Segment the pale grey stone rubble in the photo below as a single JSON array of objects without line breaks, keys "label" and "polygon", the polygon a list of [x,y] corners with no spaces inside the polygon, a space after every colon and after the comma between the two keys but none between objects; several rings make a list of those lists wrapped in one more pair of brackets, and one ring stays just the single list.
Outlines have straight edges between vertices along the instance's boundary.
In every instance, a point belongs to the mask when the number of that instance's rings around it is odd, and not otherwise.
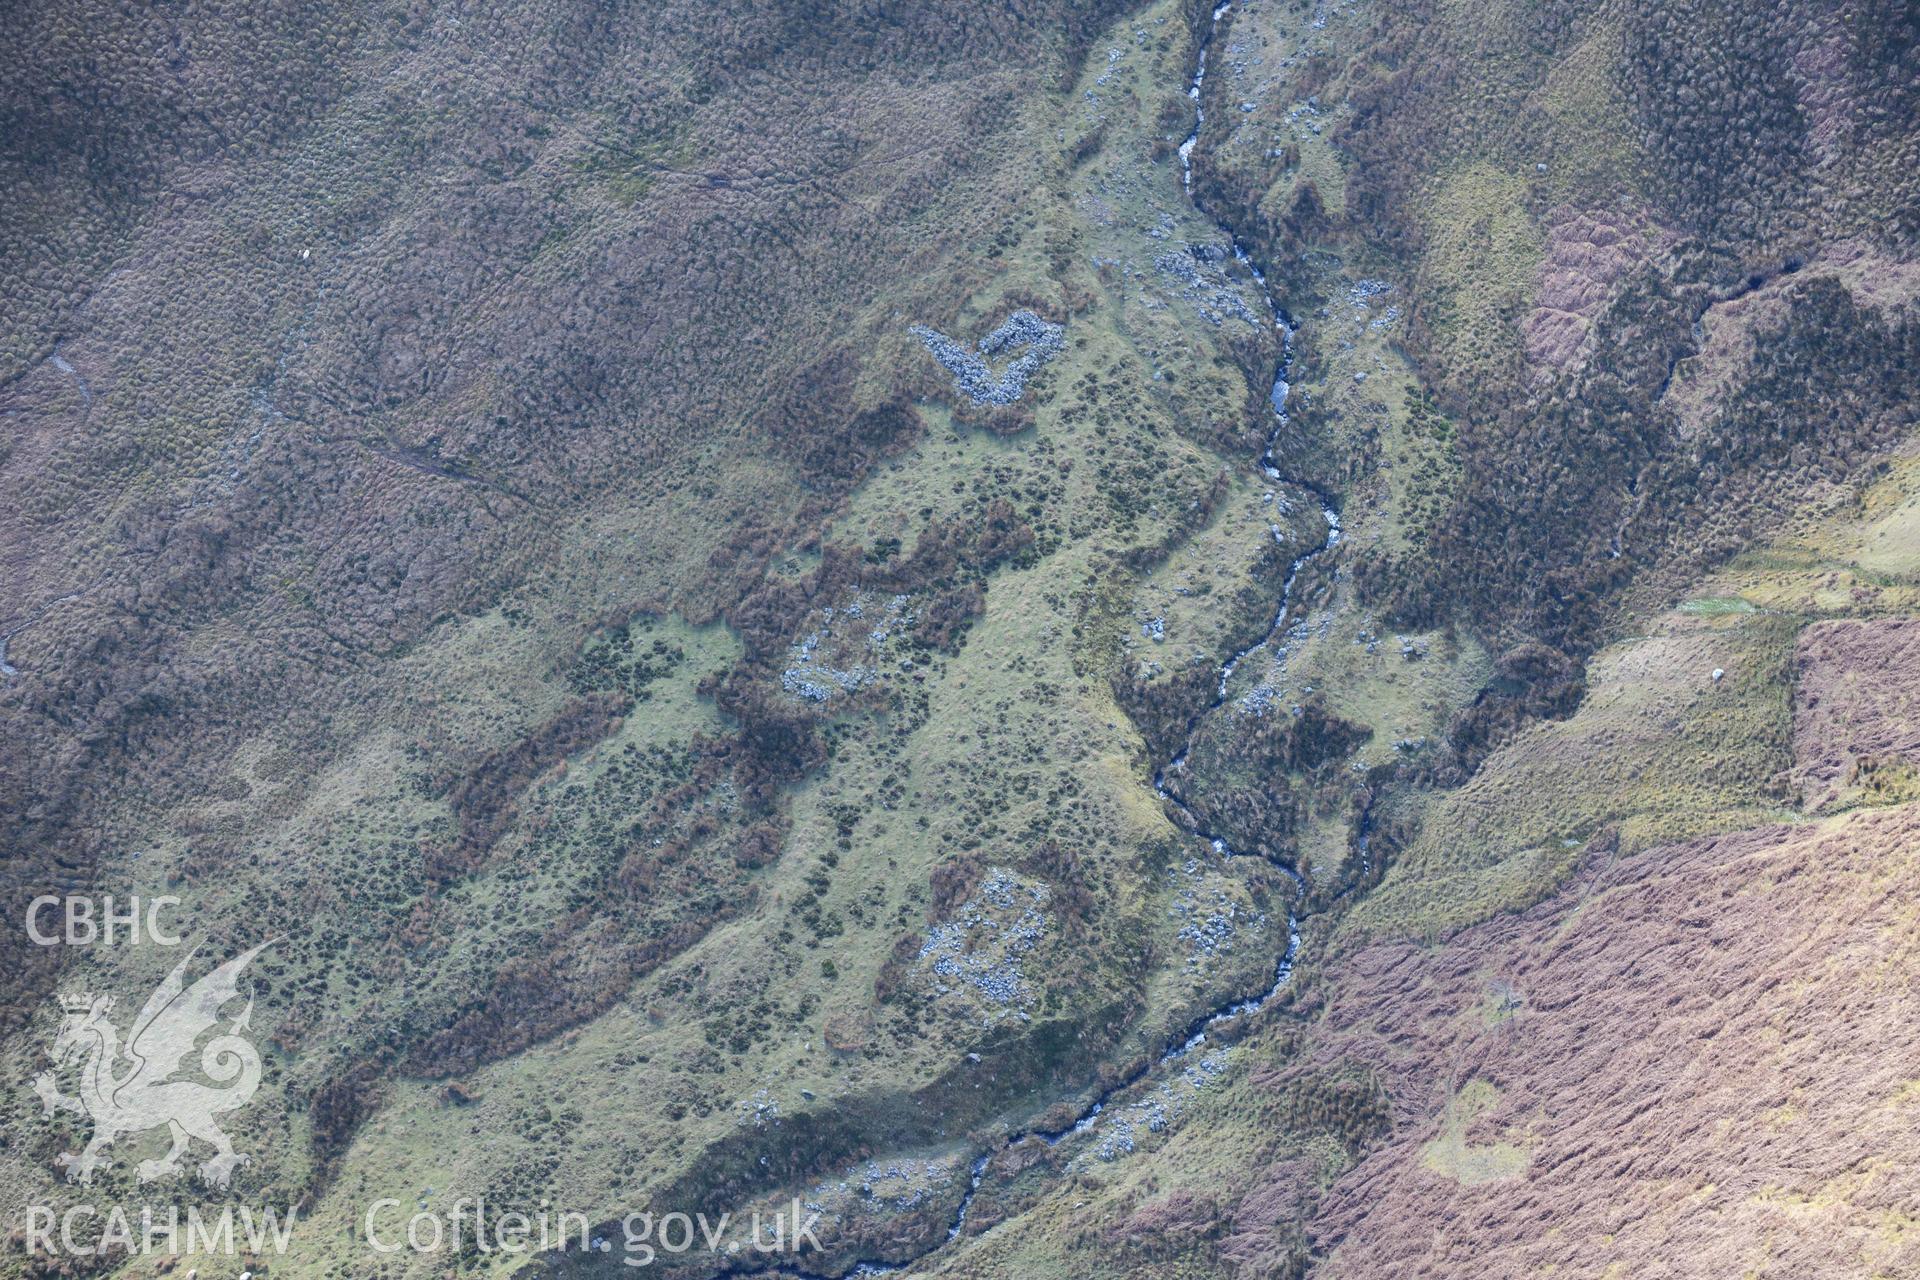
[{"label": "pale grey stone rubble", "polygon": [[[1022,969],[1022,959],[1046,936],[1047,920],[1043,909],[1050,895],[1045,885],[1023,882],[1004,869],[995,868],[954,918],[931,927],[918,958],[928,971],[936,999],[967,990],[998,1015],[1012,1014],[1028,1020],[1035,995]],[[989,1025],[997,1018],[991,1013],[986,1020]]]},{"label": "pale grey stone rubble", "polygon": [[1225,1049],[1214,1049],[1183,1069],[1182,1076],[1194,1090],[1203,1089],[1221,1077],[1229,1067],[1229,1052]]},{"label": "pale grey stone rubble", "polygon": [[953,1184],[957,1170],[951,1161],[906,1158],[883,1162],[875,1159],[837,1179],[831,1177],[812,1187],[802,1203],[808,1211],[821,1215],[828,1224],[840,1224],[852,1213],[865,1213],[876,1209],[903,1212],[923,1206]]},{"label": "pale grey stone rubble", "polygon": [[[979,343],[980,356],[925,324],[912,326],[911,331],[955,379],[956,389],[977,405],[1015,403],[1024,392],[1027,380],[1064,348],[1064,326],[1049,322],[1025,309],[1017,311]],[[986,359],[1017,350],[1021,352],[996,376]]]},{"label": "pale grey stone rubble", "polygon": [[1168,916],[1181,922],[1176,936],[1189,947],[1185,968],[1188,973],[1203,972],[1219,957],[1231,951],[1242,924],[1248,924],[1257,929],[1266,927],[1267,919],[1264,913],[1249,911],[1243,914],[1241,907],[1218,882],[1208,882],[1206,865],[1195,859],[1189,859],[1183,867],[1168,867],[1167,873],[1175,892]]},{"label": "pale grey stone rubble", "polygon": [[1187,245],[1184,250],[1168,250],[1155,257],[1155,267],[1165,278],[1182,286],[1182,291],[1194,304],[1202,318],[1217,326],[1230,317],[1258,326],[1259,319],[1225,271],[1224,264],[1229,256],[1227,251],[1212,245]]},{"label": "pale grey stone rubble", "polygon": [[1137,1124],[1156,1134],[1166,1132],[1179,1120],[1194,1097],[1218,1081],[1230,1066],[1229,1049],[1215,1048],[1184,1067],[1177,1078],[1162,1082],[1140,1099],[1108,1111],[1100,1125],[1101,1137],[1090,1153],[1092,1159],[1110,1163],[1135,1152],[1139,1141]]},{"label": "pale grey stone rubble", "polygon": [[[868,611],[879,604],[879,596],[858,590],[847,605],[825,608],[823,624],[790,647],[788,667],[782,672],[782,685],[785,691],[807,702],[823,703],[837,694],[857,692],[878,677],[878,661],[856,661],[839,665],[823,656],[823,648],[837,653],[878,657],[889,640],[914,624],[907,595],[897,594],[888,599],[875,622]],[[857,629],[848,622],[865,629],[864,636],[843,635]]]},{"label": "pale grey stone rubble", "polygon": [[749,1125],[756,1128],[764,1128],[771,1124],[779,1124],[780,1111],[777,1102],[769,1090],[763,1087],[757,1090],[748,1098],[736,1103],[736,1122],[744,1126]]}]

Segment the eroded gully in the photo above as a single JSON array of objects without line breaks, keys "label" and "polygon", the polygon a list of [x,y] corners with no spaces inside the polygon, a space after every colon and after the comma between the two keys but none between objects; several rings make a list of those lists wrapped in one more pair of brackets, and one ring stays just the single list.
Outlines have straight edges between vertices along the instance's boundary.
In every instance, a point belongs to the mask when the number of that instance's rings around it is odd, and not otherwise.
[{"label": "eroded gully", "polygon": [[[1192,809],[1166,786],[1167,773],[1185,763],[1200,725],[1227,702],[1230,681],[1240,662],[1270,645],[1288,623],[1295,583],[1306,565],[1337,546],[1341,535],[1339,512],[1330,495],[1312,483],[1282,474],[1274,454],[1285,425],[1292,327],[1288,314],[1275,300],[1262,273],[1230,227],[1210,213],[1193,193],[1191,159],[1204,118],[1201,98],[1208,50],[1230,3],[1214,8],[1209,27],[1202,37],[1189,90],[1196,107],[1194,129],[1179,148],[1183,188],[1192,204],[1227,236],[1234,255],[1258,285],[1282,341],[1282,352],[1271,386],[1272,426],[1257,464],[1266,478],[1310,494],[1320,506],[1327,530],[1323,539],[1293,559],[1286,574],[1272,623],[1257,641],[1236,653],[1223,663],[1212,699],[1188,717],[1177,752],[1153,774],[1156,793],[1192,834],[1207,842],[1222,856],[1264,858],[1259,852],[1239,848],[1209,828]],[[1216,1028],[1264,1008],[1290,982],[1300,942],[1300,911],[1306,896],[1306,885],[1295,867],[1278,863],[1296,884],[1294,903],[1288,909],[1288,942],[1276,965],[1274,981],[1263,993],[1230,1001],[1194,1019],[1182,1037],[1140,1069],[1098,1094],[1071,1124],[1055,1130],[1022,1129],[975,1157],[970,1164],[969,1181],[944,1238],[914,1257],[896,1262],[859,1261],[841,1275],[862,1277],[897,1274],[920,1263],[961,1236],[970,1209],[993,1156],[1032,1137],[1051,1145],[1093,1129],[1111,1099],[1128,1091],[1160,1069],[1195,1052]],[[831,1280],[826,1274],[794,1269],[807,1280]]]}]

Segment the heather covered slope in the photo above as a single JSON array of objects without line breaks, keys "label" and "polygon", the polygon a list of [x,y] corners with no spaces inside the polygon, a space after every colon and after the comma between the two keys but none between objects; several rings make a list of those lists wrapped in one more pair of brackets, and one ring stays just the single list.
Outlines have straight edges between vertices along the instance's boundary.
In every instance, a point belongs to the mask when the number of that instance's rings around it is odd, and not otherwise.
[{"label": "heather covered slope", "polygon": [[1913,862],[1920,811],[1911,805],[1658,847],[1626,860],[1596,849],[1564,892],[1538,907],[1461,933],[1435,952],[1402,943],[1357,951],[1330,981],[1309,1064],[1365,1068],[1393,1100],[1402,1126],[1330,1191],[1311,1229],[1323,1276],[1533,1274],[1902,1276],[1920,1264],[1912,1222],[1916,1128]]},{"label": "heather covered slope", "polygon": [[[1813,485],[1841,480],[1856,460],[1900,438],[1912,425],[1914,243],[1916,27],[1909,5],[1279,4],[1258,0],[1227,15],[1195,185],[1282,279],[1304,287],[1327,256],[1404,289],[1405,349],[1450,427],[1451,467],[1392,466],[1380,483],[1393,506],[1420,508],[1416,546],[1385,538],[1355,565],[1373,592],[1411,623],[1463,605],[1500,620],[1506,632],[1584,651],[1602,634],[1616,592],[1635,578],[1724,556],[1773,524]],[[1387,396],[1379,429],[1343,415],[1360,448],[1394,454],[1395,396]]]}]

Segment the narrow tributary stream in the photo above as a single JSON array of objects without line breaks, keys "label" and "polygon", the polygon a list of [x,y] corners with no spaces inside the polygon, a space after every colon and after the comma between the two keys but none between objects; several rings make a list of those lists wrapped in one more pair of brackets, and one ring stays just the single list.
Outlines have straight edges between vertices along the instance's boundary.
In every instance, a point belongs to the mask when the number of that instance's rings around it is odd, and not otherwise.
[{"label": "narrow tributary stream", "polygon": [[[1341,535],[1339,512],[1329,496],[1315,485],[1282,474],[1273,455],[1285,423],[1292,327],[1288,316],[1269,292],[1265,278],[1230,228],[1213,216],[1193,194],[1191,159],[1203,118],[1200,102],[1208,51],[1230,2],[1214,8],[1210,27],[1201,40],[1189,93],[1196,105],[1195,129],[1179,147],[1183,189],[1196,207],[1227,234],[1235,257],[1257,282],[1282,340],[1282,355],[1272,383],[1273,426],[1257,464],[1267,478],[1311,494],[1321,507],[1327,530],[1324,539],[1295,558],[1289,567],[1271,626],[1258,640],[1223,663],[1214,697],[1188,720],[1178,752],[1154,774],[1156,792],[1190,830],[1224,856],[1262,857],[1257,852],[1240,849],[1205,826],[1198,816],[1165,786],[1166,773],[1186,760],[1195,733],[1207,717],[1226,703],[1231,676],[1243,660],[1269,645],[1288,623],[1294,586],[1304,566],[1337,546]],[[1295,904],[1289,909],[1287,945],[1277,964],[1274,982],[1264,993],[1231,1001],[1197,1018],[1182,1037],[1150,1063],[1099,1094],[1071,1124],[1056,1130],[1021,1130],[971,1161],[969,1183],[944,1238],[913,1258],[894,1263],[859,1262],[847,1274],[855,1276],[892,1275],[918,1263],[961,1236],[970,1209],[993,1155],[1033,1136],[1051,1145],[1092,1129],[1112,1098],[1130,1089],[1167,1064],[1182,1059],[1205,1043],[1210,1030],[1261,1009],[1290,982],[1300,941],[1298,913],[1307,889],[1295,867],[1282,866],[1296,883]]]}]

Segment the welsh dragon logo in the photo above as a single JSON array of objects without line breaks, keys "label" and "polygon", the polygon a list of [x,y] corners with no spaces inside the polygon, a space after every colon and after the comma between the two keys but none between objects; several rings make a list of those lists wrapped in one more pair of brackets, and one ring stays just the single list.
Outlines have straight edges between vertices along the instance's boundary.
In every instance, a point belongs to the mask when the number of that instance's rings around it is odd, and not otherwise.
[{"label": "welsh dragon logo", "polygon": [[[69,1180],[90,1185],[95,1170],[108,1162],[102,1152],[118,1138],[166,1126],[173,1144],[164,1157],[140,1161],[136,1174],[143,1183],[175,1175],[194,1138],[214,1148],[216,1153],[199,1166],[198,1175],[212,1187],[227,1188],[235,1168],[251,1160],[237,1152],[215,1118],[243,1107],[256,1092],[263,1072],[259,1052],[243,1033],[249,1030],[254,997],[249,990],[245,1007],[224,1030],[199,1049],[198,1069],[213,1085],[181,1078],[201,1036],[218,1027],[222,1009],[240,996],[239,975],[268,943],[263,943],[229,960],[187,988],[184,978],[191,954],[158,985],[135,1018],[124,1047],[109,1015],[114,998],[86,994],[61,996],[64,1017],[52,1048],[54,1068],[41,1073],[32,1086],[49,1116],[62,1109],[93,1119],[93,1135],[82,1151],[57,1157]],[[82,1059],[78,1097],[60,1093],[55,1072]]]}]

